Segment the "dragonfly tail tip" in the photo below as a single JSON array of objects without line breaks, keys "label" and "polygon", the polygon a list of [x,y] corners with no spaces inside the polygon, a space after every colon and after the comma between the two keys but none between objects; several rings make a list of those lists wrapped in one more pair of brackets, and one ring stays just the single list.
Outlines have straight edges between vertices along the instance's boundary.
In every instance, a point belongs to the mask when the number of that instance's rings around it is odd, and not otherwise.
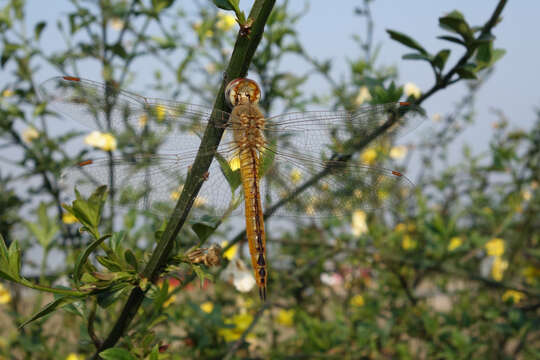
[{"label": "dragonfly tail tip", "polygon": [[260,298],[263,302],[266,301],[266,286],[260,286],[259,289],[259,294]]}]

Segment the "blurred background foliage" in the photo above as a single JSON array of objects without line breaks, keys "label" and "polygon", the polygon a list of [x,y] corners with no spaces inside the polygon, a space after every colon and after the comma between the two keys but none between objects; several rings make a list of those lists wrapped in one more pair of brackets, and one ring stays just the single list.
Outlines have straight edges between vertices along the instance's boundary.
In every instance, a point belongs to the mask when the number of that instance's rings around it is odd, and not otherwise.
[{"label": "blurred background foliage", "polygon": [[[467,92],[450,114],[430,114],[431,130],[411,143],[378,142],[355,155],[354,161],[405,171],[412,160],[422,163],[419,172],[410,176],[417,186],[411,201],[391,210],[368,212],[351,208],[351,217],[323,222],[307,222],[285,227],[269,218],[267,226],[270,269],[270,300],[262,305],[256,296],[243,242],[234,225],[196,219],[180,233],[170,264],[157,284],[148,284],[137,275],[160,235],[163,219],[135,212],[119,215],[114,223],[102,209],[101,194],[64,211],[59,180],[62,170],[94,152],[123,152],[130,144],[103,131],[88,140],[88,132],[64,122],[61,129],[51,127],[52,113],[38,96],[35,74],[53,68],[51,74],[84,75],[87,68],[98,69],[103,80],[127,88],[137,80],[137,66],[152,66],[154,78],[145,80],[147,87],[163,97],[209,105],[214,101],[239,28],[233,11],[223,11],[210,2],[197,2],[197,12],[187,12],[174,0],[131,1],[103,0],[90,2],[73,0],[55,22],[28,23],[25,10],[30,2],[15,0],[3,3],[0,12],[1,64],[4,75],[0,84],[0,232],[6,245],[0,246],[0,358],[82,359],[91,357],[112,328],[130,290],[137,286],[147,290],[145,299],[121,341],[101,355],[106,359],[261,358],[488,358],[493,359],[540,358],[540,261],[538,212],[540,208],[540,112],[531,115],[530,128],[518,129],[501,113],[493,124],[489,151],[477,155],[464,146],[460,163],[449,166],[448,146],[476,120],[474,98],[504,50],[494,48],[492,30],[506,2],[486,11],[484,27],[469,25],[458,10],[439,18],[444,40],[464,46],[457,64],[446,64],[450,50],[444,49],[432,54],[399,29],[388,31],[389,37],[413,51],[403,59],[424,61],[434,74],[433,88],[423,90],[412,84],[397,84],[396,59],[381,61],[371,35],[375,24],[365,0],[354,10],[362,27],[354,36],[358,46],[358,58],[350,59],[348,71],[337,79],[331,75],[332,59],[315,59],[301,46],[295,26],[309,11],[291,12],[286,1],[277,2],[269,19],[249,74],[261,84],[263,95],[261,106],[266,114],[305,110],[313,106],[351,110],[361,105],[407,99],[420,104],[456,81],[467,81]],[[188,263],[200,253],[188,252],[200,239],[206,238],[226,248],[221,265]],[[325,79],[331,91],[325,94],[304,85],[311,75]],[[49,47],[40,40],[45,29],[59,33],[65,43]],[[286,60],[291,55],[306,63],[303,68],[287,69]],[[235,1],[213,1],[222,8],[234,8]],[[88,231],[79,232],[80,221]]]}]

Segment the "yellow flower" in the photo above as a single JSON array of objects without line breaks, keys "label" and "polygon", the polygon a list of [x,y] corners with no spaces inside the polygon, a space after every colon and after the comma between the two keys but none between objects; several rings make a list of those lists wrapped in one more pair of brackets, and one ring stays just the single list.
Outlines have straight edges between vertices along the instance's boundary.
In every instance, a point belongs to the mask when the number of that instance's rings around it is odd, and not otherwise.
[{"label": "yellow flower", "polygon": [[197,196],[194,201],[193,205],[195,208],[199,207],[204,206],[207,202],[206,198],[199,196]]},{"label": "yellow flower", "polygon": [[232,319],[226,319],[224,324],[230,325],[234,325],[234,328],[225,328],[218,330],[218,334],[223,337],[226,342],[229,342],[237,340],[241,337],[243,333],[249,326],[253,320],[253,316],[249,314],[245,313],[234,316]]},{"label": "yellow flower", "polygon": [[40,136],[39,132],[33,127],[29,127],[25,129],[22,134],[22,138],[25,143],[29,143],[36,139]]},{"label": "yellow flower", "polygon": [[522,192],[522,196],[525,201],[529,201],[531,199],[532,195],[530,191],[526,190]]},{"label": "yellow flower", "polygon": [[359,92],[355,100],[355,104],[359,106],[360,105],[361,105],[365,102],[371,101],[372,99],[371,95],[368,88],[366,86],[362,86],[361,88],[360,86]]},{"label": "yellow flower", "polygon": [[409,82],[404,85],[404,92],[407,97],[411,96],[415,98],[419,98],[421,94],[421,92],[417,85],[411,82]]},{"label": "yellow flower", "polygon": [[389,196],[390,194],[389,192],[383,189],[379,189],[377,192],[377,194],[378,198],[382,201],[386,200]]},{"label": "yellow flower", "polygon": [[434,115],[433,113],[432,120],[435,122],[440,122],[442,118],[441,114],[439,113],[435,113]]},{"label": "yellow flower", "polygon": [[173,303],[174,303],[176,299],[176,295],[173,295],[169,297],[163,304],[163,308],[165,308],[169,306]]},{"label": "yellow flower", "polygon": [[66,224],[72,224],[78,221],[76,217],[73,214],[66,212],[65,211],[62,215],[62,221]]},{"label": "yellow flower", "polygon": [[293,183],[294,184],[298,184],[300,181],[302,177],[302,174],[299,169],[295,168],[291,171],[290,176]]},{"label": "yellow flower", "polygon": [[[228,250],[223,253],[223,257],[229,260],[232,260],[235,256],[237,252],[238,247],[236,243],[235,245],[231,246]],[[228,241],[224,241],[221,243],[221,247],[224,248],[228,245]]]},{"label": "yellow flower", "polygon": [[167,112],[165,107],[163,105],[159,105],[159,104],[155,106],[155,111],[156,117],[159,122],[163,121]]},{"label": "yellow flower", "polygon": [[351,305],[357,307],[361,307],[365,305],[365,301],[363,296],[361,294],[357,294],[351,298],[350,303]]},{"label": "yellow flower", "polygon": [[9,89],[5,89],[2,93],[2,96],[7,98],[8,97],[14,96],[12,95],[14,94],[13,90]]},{"label": "yellow flower", "polygon": [[121,19],[117,17],[115,17],[111,19],[110,24],[111,28],[117,31],[119,31],[123,29],[125,25],[124,21]]},{"label": "yellow flower", "polygon": [[278,312],[277,318],[277,322],[282,325],[289,327],[293,326],[293,320],[295,312],[293,309],[288,310],[282,309]]},{"label": "yellow flower", "polygon": [[394,231],[399,232],[403,232],[407,230],[407,226],[403,223],[398,223],[395,228]]},{"label": "yellow flower", "polygon": [[461,246],[463,242],[461,238],[462,237],[452,237],[450,240],[450,242],[447,248],[449,250],[447,251],[452,251],[456,249]]},{"label": "yellow flower", "polygon": [[502,296],[502,300],[505,301],[507,301],[511,299],[513,303],[519,303],[524,297],[525,299],[525,294],[522,292],[514,290],[507,290]]},{"label": "yellow flower", "polygon": [[241,164],[239,156],[235,156],[229,161],[229,165],[232,171],[236,171],[236,170],[240,169]]},{"label": "yellow flower", "polygon": [[235,25],[236,21],[235,17],[229,14],[223,13],[219,12],[221,13],[216,14],[219,19],[216,24],[216,28],[223,31],[228,31],[232,29]]},{"label": "yellow flower", "polygon": [[178,200],[180,196],[183,189],[183,185],[179,185],[177,189],[173,190],[170,195],[171,200],[175,200],[174,201]]},{"label": "yellow flower", "polygon": [[493,238],[484,245],[486,249],[487,255],[492,256],[502,256],[504,253],[504,240],[499,238]]},{"label": "yellow flower", "polygon": [[112,134],[108,133],[102,133],[98,131],[93,131],[84,140],[86,144],[105,151],[113,151],[117,148],[117,143],[116,139]]},{"label": "yellow flower", "polygon": [[410,250],[416,248],[416,241],[413,239],[408,235],[404,235],[402,240],[402,244],[401,245],[404,250]]},{"label": "yellow flower", "polygon": [[361,161],[367,164],[372,164],[376,158],[377,157],[377,153],[375,149],[371,148],[370,148],[361,153]]},{"label": "yellow flower", "polygon": [[368,227],[366,221],[366,216],[367,216],[365,212],[361,210],[358,210],[353,213],[352,222],[352,231],[354,236],[359,236],[368,232]]},{"label": "yellow flower", "polygon": [[84,357],[78,354],[74,353],[70,353],[70,355],[69,353],[65,360],[83,360],[84,358]]},{"label": "yellow flower", "polygon": [[4,287],[2,283],[0,283],[0,304],[6,304],[10,302],[11,300],[11,295],[8,290]]},{"label": "yellow flower", "polygon": [[212,312],[214,307],[212,302],[207,301],[207,302],[202,303],[200,306],[201,310],[207,313],[211,313]]},{"label": "yellow flower", "polygon": [[205,34],[204,34],[206,38],[208,38],[212,37],[214,33],[213,32],[212,30],[206,30]]},{"label": "yellow flower", "polygon": [[402,145],[398,146],[391,147],[390,154],[389,154],[392,159],[397,159],[395,160],[403,159],[406,155],[408,150],[406,146]]},{"label": "yellow flower", "polygon": [[502,281],[504,271],[506,270],[508,266],[508,262],[497,255],[494,259],[491,270],[491,274],[494,280],[498,281]]}]

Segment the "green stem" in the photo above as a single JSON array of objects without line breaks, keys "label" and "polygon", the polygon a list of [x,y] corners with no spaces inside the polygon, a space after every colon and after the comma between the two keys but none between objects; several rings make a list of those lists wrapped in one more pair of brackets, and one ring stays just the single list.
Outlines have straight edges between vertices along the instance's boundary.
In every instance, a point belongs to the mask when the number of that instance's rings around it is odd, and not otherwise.
[{"label": "green stem", "polygon": [[[167,224],[166,228],[142,273],[143,277],[156,281],[161,271],[165,266],[172,250],[174,242],[186,219],[193,203],[204,181],[205,176],[214,157],[213,153],[207,150],[216,149],[221,139],[223,132],[223,128],[212,126],[212,120],[205,132],[197,155],[185,184],[181,195]],[[256,0],[249,15],[254,21],[249,37],[239,35],[228,66],[226,70],[226,76],[231,79],[245,76],[257,47],[262,37],[265,25],[276,0]],[[117,321],[98,351],[94,354],[94,358],[98,358],[98,353],[115,345],[123,334],[134,317],[144,298],[144,292],[137,286],[132,291]],[[212,119],[216,119],[219,112],[227,110],[224,94],[225,83],[222,83],[215,102]]]}]

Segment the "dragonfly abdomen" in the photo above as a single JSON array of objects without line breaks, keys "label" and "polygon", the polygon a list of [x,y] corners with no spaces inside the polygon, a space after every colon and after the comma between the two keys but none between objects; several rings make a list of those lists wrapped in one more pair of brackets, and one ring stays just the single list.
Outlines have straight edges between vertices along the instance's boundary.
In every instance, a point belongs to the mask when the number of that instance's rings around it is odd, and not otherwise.
[{"label": "dragonfly abdomen", "polygon": [[265,140],[261,129],[264,122],[264,118],[261,113],[255,105],[241,105],[234,108],[232,114],[233,120],[232,124],[235,142],[238,149],[238,153],[240,160],[240,168],[245,200],[246,233],[250,250],[251,260],[259,290],[259,294],[262,300],[266,300],[266,291],[268,275],[266,257],[266,240],[261,199],[260,197],[259,176],[260,156],[261,150]]}]

